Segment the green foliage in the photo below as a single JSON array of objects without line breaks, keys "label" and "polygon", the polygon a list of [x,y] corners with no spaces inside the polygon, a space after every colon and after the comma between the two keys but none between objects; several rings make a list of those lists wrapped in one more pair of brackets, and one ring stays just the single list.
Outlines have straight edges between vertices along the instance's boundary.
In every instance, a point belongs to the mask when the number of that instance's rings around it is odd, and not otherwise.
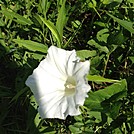
[{"label": "green foliage", "polygon": [[116,21],[123,27],[125,28],[132,33],[134,33],[134,28],[133,27],[134,23],[132,23],[132,22],[119,19],[108,13],[107,14]]},{"label": "green foliage", "polygon": [[[133,37],[134,31],[134,9],[134,0],[85,0],[59,0],[55,1],[51,0],[41,0],[37,1],[33,0],[23,0],[19,1],[15,0],[0,0],[0,133],[5,134],[39,134],[70,133],[75,134],[79,133],[86,134],[121,134],[134,133],[134,54],[134,41]],[[31,91],[26,87],[25,82],[27,78],[38,65],[41,60],[46,56],[48,47],[52,45],[55,45],[62,48],[71,50],[76,49],[78,55],[82,60],[90,60],[91,65],[89,75],[87,75],[87,79],[92,88],[92,89],[89,93],[84,105],[80,107],[82,115],[72,117],[68,116],[66,120],[52,119],[40,119],[37,109],[37,105]]]},{"label": "green foliage", "polygon": [[58,47],[61,47],[61,38],[59,33],[57,29],[53,24],[51,21],[45,19],[40,16],[39,17],[43,22],[51,31],[56,38],[57,39]]},{"label": "green foliage", "polygon": [[23,47],[22,46],[28,49],[29,50],[33,51],[34,52],[39,52],[46,53],[48,48],[46,48],[48,47],[43,44],[35,42],[30,40],[26,40],[14,39],[13,41],[19,45],[19,47]]},{"label": "green foliage", "polygon": [[115,82],[119,82],[120,81],[116,80],[106,78],[96,75],[87,75],[87,79],[90,81],[99,82],[107,82],[111,83]]}]

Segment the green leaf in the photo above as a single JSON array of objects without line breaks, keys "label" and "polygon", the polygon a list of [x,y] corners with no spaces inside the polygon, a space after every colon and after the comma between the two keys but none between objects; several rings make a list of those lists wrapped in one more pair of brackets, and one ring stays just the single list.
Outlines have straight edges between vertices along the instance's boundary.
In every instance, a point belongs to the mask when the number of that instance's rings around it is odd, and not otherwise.
[{"label": "green leaf", "polygon": [[132,0],[126,0],[129,2],[134,4],[134,1]]},{"label": "green leaf", "polygon": [[1,18],[0,21],[0,26],[4,26],[5,24]]},{"label": "green leaf", "polygon": [[108,4],[109,4],[113,1],[107,0],[103,0],[102,3],[107,5]]},{"label": "green leaf", "polygon": [[97,48],[100,52],[103,52],[108,53],[109,51],[107,47],[106,46],[102,46],[95,41],[95,40],[92,39],[87,42],[90,46]]},{"label": "green leaf", "polygon": [[81,133],[80,129],[77,127],[73,125],[70,125],[69,128],[72,133]]},{"label": "green leaf", "polygon": [[113,130],[112,131],[113,134],[121,134],[122,132],[122,131],[119,127]]},{"label": "green leaf", "polygon": [[42,21],[50,30],[57,40],[58,44],[58,47],[62,48],[61,47],[61,38],[59,33],[57,29],[51,21],[47,20],[46,19],[41,17],[42,16],[39,16]]},{"label": "green leaf", "polygon": [[97,68],[101,63],[101,57],[100,56],[96,56],[92,58],[91,58],[90,62],[91,61],[90,74],[97,75],[101,74],[100,73],[100,70],[97,70]]},{"label": "green leaf", "polygon": [[47,0],[41,0],[40,3],[41,7],[40,5],[39,7],[45,18],[46,18],[46,16],[51,4],[51,1]]},{"label": "green leaf", "polygon": [[41,121],[41,119],[39,113],[37,113],[34,119],[34,123],[36,127],[38,127]]},{"label": "green leaf", "polygon": [[83,59],[91,57],[96,56],[96,51],[95,50],[89,51],[91,50],[80,50],[76,52],[78,57],[81,57],[79,58]]},{"label": "green leaf", "polygon": [[6,46],[5,38],[2,33],[2,30],[0,28],[0,46],[1,44],[8,53],[9,49],[7,45]]},{"label": "green leaf", "polygon": [[103,22],[99,21],[95,21],[94,24],[99,26],[102,27],[106,27],[106,24]]},{"label": "green leaf", "polygon": [[89,7],[92,8],[96,7],[97,3],[95,0],[91,0],[88,4]]},{"label": "green leaf", "polygon": [[129,56],[129,58],[132,62],[133,64],[134,62],[134,56]]},{"label": "green leaf", "polygon": [[35,52],[38,51],[43,53],[47,53],[47,51],[48,47],[46,45],[36,42],[30,40],[26,40],[14,39],[13,41],[19,45],[20,47],[24,46],[23,47],[27,48],[27,49]]},{"label": "green leaf", "polygon": [[[126,96],[127,92],[127,85],[126,80],[123,80],[117,83],[115,83],[110,86],[106,87],[106,88],[95,92],[91,92],[89,93],[89,97],[87,98],[85,102],[85,106],[87,106],[90,110],[95,111],[102,111],[100,112],[104,111],[105,106],[106,107],[109,107],[109,103],[111,103],[113,101],[117,101],[122,98]],[[111,99],[108,104],[107,100],[106,102],[104,101],[109,99],[111,98]],[[105,110],[107,110],[106,108]]]},{"label": "green leaf", "polygon": [[78,122],[82,122],[82,115],[77,115],[79,116],[74,116],[74,119]]},{"label": "green leaf", "polygon": [[134,23],[129,21],[118,19],[120,18],[117,18],[114,16],[108,13],[106,14],[108,15],[116,21],[123,27],[132,33],[134,33],[134,28],[133,27]]},{"label": "green leaf", "polygon": [[66,14],[66,10],[65,6],[66,0],[64,0],[61,7],[58,12],[58,16],[56,24],[56,27],[60,35],[62,41],[63,33],[63,29],[66,23],[66,18],[67,20]]},{"label": "green leaf", "polygon": [[107,29],[103,29],[99,31],[98,30],[97,37],[98,41],[107,43],[107,39],[109,35],[109,30]]},{"label": "green leaf", "polygon": [[115,82],[119,82],[119,80],[115,80],[106,78],[100,76],[94,75],[87,75],[87,79],[90,81],[99,82],[107,82],[111,83]]},{"label": "green leaf", "polygon": [[83,126],[85,124],[82,122],[78,122],[78,121],[73,125],[78,128]]},{"label": "green leaf", "polygon": [[113,34],[110,34],[108,38],[109,44],[110,45],[111,44],[120,45],[124,43],[126,39],[126,36],[125,38],[122,32],[122,31],[119,31]]},{"label": "green leaf", "polygon": [[27,57],[31,57],[31,55],[34,59],[38,59],[40,62],[41,60],[44,56],[43,54],[31,52],[26,51],[24,55],[24,59],[27,59]]},{"label": "green leaf", "polygon": [[23,25],[30,25],[34,23],[31,21],[31,20],[24,17],[12,11],[10,11],[5,8],[6,9],[1,10],[0,12],[6,16],[7,18],[11,19],[16,22]]},{"label": "green leaf", "polygon": [[91,61],[91,66],[96,67],[101,63],[101,57],[100,56],[96,56],[92,58]]},{"label": "green leaf", "polygon": [[106,113],[110,118],[115,119],[118,115],[120,108],[122,104],[122,102],[118,101],[116,102],[115,102],[108,106],[110,107],[105,109],[107,109]]},{"label": "green leaf", "polygon": [[91,116],[95,117],[96,119],[96,124],[98,121],[98,124],[101,120],[102,122],[101,113],[97,111],[90,111],[87,113]]},{"label": "green leaf", "polygon": [[102,0],[102,3],[108,5],[106,4],[115,3],[113,2],[117,3],[121,3],[123,1],[121,0]]},{"label": "green leaf", "polygon": [[49,127],[51,126],[47,127],[43,127],[39,130],[40,132],[40,134],[56,134],[56,131],[52,128],[54,127]]},{"label": "green leaf", "polygon": [[78,28],[83,24],[78,20],[74,20],[76,21],[72,21],[71,23],[73,27]]}]

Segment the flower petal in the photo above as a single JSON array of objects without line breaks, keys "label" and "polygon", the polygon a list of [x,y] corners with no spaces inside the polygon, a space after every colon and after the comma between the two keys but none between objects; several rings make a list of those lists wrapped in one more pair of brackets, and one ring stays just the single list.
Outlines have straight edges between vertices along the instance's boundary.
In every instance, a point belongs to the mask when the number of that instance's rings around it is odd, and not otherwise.
[{"label": "flower petal", "polygon": [[70,59],[75,58],[72,60],[71,61],[71,64],[68,64],[72,66],[73,64],[73,63],[72,61],[75,61],[76,59],[76,54],[75,50],[69,51],[67,51],[63,49],[58,48],[54,46],[51,46],[48,51],[47,60],[47,62],[51,64],[52,66],[56,66],[60,72],[61,73],[64,75],[67,75],[68,68],[67,67],[68,61],[70,58],[70,57],[72,58]]},{"label": "flower petal", "polygon": [[70,53],[70,57],[69,55],[66,66],[67,70],[68,71],[66,71],[68,76],[72,76],[74,72],[74,70],[79,59],[76,55],[75,49],[72,53],[71,55]]},{"label": "flower petal", "polygon": [[63,92],[64,90],[64,83],[65,83],[63,79],[59,79],[50,74],[42,69],[43,68],[38,67],[32,72],[34,73],[30,76],[28,78],[26,82],[26,85],[30,87],[31,91],[34,93],[35,97],[37,100],[46,95],[47,94],[53,93],[54,92],[59,91]]},{"label": "flower petal", "polygon": [[83,105],[86,97],[88,97],[87,94],[91,88],[89,84],[87,82],[86,78],[85,78],[89,71],[90,63],[89,61],[84,61],[86,62],[78,62],[74,69],[74,74],[72,74],[76,77],[77,83],[76,92],[75,97],[77,104],[82,105]]},{"label": "flower petal", "polygon": [[66,114],[65,112],[66,116],[69,112],[69,115],[73,116],[81,114],[79,110],[79,105],[77,105],[77,103],[75,99],[74,100],[74,96],[68,96],[67,99],[68,104],[68,108],[66,110]]},{"label": "flower petal", "polygon": [[[67,108],[67,102],[65,102],[63,101],[64,95],[64,88],[65,90],[64,84],[65,82],[61,79],[57,79],[59,78],[54,77],[40,68],[36,68],[31,76],[29,76],[26,82],[26,85],[29,86],[34,95],[35,98],[39,106],[38,112],[39,111],[41,117],[44,118],[56,118],[65,119],[65,117],[63,113],[66,112],[63,110]],[[58,108],[60,111],[60,112],[57,110]],[[62,107],[66,107],[64,109]],[[64,106],[63,104],[64,103]],[[66,106],[65,104],[66,103]],[[57,106],[58,105],[60,106]]]},{"label": "flower petal", "polygon": [[[79,58],[76,55],[76,54],[75,50],[71,51],[67,51],[56,47],[55,46],[51,46],[48,51],[48,53],[45,59],[41,61],[41,62],[38,67],[34,70],[32,75],[29,76],[26,82],[26,85],[29,86],[34,95],[36,100],[39,105],[39,109],[38,110],[42,118],[57,118],[64,119],[69,115],[73,116],[74,115],[80,115],[79,106],[84,104],[85,97],[87,97],[87,93],[90,89],[90,87],[87,83],[85,79],[85,75],[88,73],[89,69],[89,62],[79,62]],[[75,77],[76,81],[75,85],[73,82],[68,81],[69,78]],[[66,90],[71,90],[74,89],[74,92],[68,92],[71,94],[66,95],[65,89]],[[68,88],[64,87],[67,86]],[[76,85],[76,90],[75,88]]]},{"label": "flower petal", "polygon": [[[66,108],[68,105],[66,101],[65,100],[64,95],[60,94],[56,94],[58,95],[51,93],[53,94],[50,94],[46,97],[45,95],[44,98],[41,99],[42,102],[40,103],[42,103],[39,108],[39,112],[42,118],[56,118],[65,119],[66,117],[64,116],[64,112]],[[46,100],[47,97],[47,102]],[[43,103],[44,101],[44,105]]]}]

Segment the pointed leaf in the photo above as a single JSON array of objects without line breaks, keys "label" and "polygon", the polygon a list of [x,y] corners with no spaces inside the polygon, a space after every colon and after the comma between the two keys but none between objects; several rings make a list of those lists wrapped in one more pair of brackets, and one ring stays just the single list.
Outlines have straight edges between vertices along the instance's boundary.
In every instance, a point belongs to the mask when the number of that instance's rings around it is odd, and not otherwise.
[{"label": "pointed leaf", "polygon": [[0,26],[4,26],[5,24],[1,18],[0,21]]},{"label": "pointed leaf", "polygon": [[115,101],[117,101],[122,98],[126,96],[127,92],[127,85],[126,80],[123,80],[117,83],[112,84],[112,85],[107,87],[104,89],[94,92],[89,93],[89,97],[86,99],[85,106],[87,106],[90,110],[95,111],[104,111],[104,106],[107,107],[109,107],[109,103],[106,101],[105,103],[105,100],[107,100],[111,98],[111,96],[113,100],[110,100],[110,102]]},{"label": "pointed leaf", "polygon": [[109,30],[105,28],[106,29],[103,29],[99,31],[98,30],[97,37],[98,41],[107,43],[107,39],[109,35]]},{"label": "pointed leaf", "polygon": [[76,52],[79,58],[80,57],[82,59],[88,58],[91,57],[96,56],[96,51],[94,49],[93,51],[87,50],[80,50]]},{"label": "pointed leaf", "polygon": [[101,82],[107,82],[111,83],[115,82],[119,82],[120,81],[116,80],[105,78],[100,76],[94,75],[87,75],[87,79],[90,81]]},{"label": "pointed leaf", "polygon": [[61,47],[61,38],[59,33],[57,29],[51,21],[45,19],[40,16],[39,16],[42,21],[50,30],[57,40],[58,44],[58,47]]},{"label": "pointed leaf", "polygon": [[95,40],[92,39],[87,42],[90,46],[97,48],[100,52],[103,52],[108,53],[109,51],[107,47],[106,46],[102,46],[95,41]]},{"label": "pointed leaf", "polygon": [[13,41],[19,45],[20,47],[24,46],[23,47],[27,48],[27,49],[35,52],[36,51],[43,52],[41,53],[46,53],[48,48],[46,45],[36,42],[30,40],[26,40],[14,39]]},{"label": "pointed leaf", "polygon": [[6,9],[2,10],[0,12],[10,19],[14,19],[12,20],[20,24],[25,25],[31,25],[33,22],[29,19],[25,18],[25,17],[18,14],[12,11],[10,11]]},{"label": "pointed leaf", "polygon": [[120,18],[117,18],[114,16],[108,13],[107,14],[116,21],[123,27],[132,33],[134,33],[134,28],[133,27],[134,23],[129,21],[118,19]]},{"label": "pointed leaf", "polygon": [[66,10],[65,6],[66,0],[64,0],[60,9],[59,10],[58,16],[56,24],[56,27],[60,35],[60,36],[62,40],[63,33],[63,29],[66,22]]}]

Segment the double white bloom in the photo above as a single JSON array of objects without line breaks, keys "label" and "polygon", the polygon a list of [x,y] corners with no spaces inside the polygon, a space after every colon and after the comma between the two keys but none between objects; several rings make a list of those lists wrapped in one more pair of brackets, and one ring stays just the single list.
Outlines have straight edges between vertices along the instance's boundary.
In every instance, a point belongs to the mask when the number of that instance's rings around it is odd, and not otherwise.
[{"label": "double white bloom", "polygon": [[85,77],[88,73],[90,64],[89,61],[81,62],[77,56],[75,50],[71,51],[68,51],[52,46],[48,49],[48,53],[45,59],[41,61],[38,67],[34,70],[32,75],[30,75],[26,81],[26,85],[30,88],[33,93],[36,100],[39,106],[38,110],[41,117],[44,118],[57,118],[64,119],[69,115],[73,116],[81,114],[80,113],[79,106],[84,104],[85,98],[88,97],[87,94],[91,87],[88,84]]}]

